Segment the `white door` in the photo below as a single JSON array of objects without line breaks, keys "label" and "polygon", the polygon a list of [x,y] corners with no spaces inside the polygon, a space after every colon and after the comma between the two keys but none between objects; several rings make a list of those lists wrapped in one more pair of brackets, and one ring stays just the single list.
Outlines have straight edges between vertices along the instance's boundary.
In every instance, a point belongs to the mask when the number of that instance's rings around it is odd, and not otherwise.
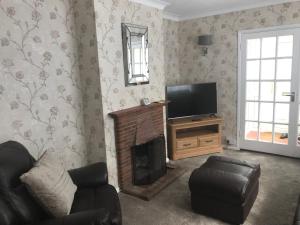
[{"label": "white door", "polygon": [[240,32],[239,40],[240,44],[239,57],[239,126],[239,144],[241,149],[245,149],[295,157],[300,157],[300,131],[299,108],[299,86],[300,26],[289,27],[271,28],[264,30],[248,31]]}]

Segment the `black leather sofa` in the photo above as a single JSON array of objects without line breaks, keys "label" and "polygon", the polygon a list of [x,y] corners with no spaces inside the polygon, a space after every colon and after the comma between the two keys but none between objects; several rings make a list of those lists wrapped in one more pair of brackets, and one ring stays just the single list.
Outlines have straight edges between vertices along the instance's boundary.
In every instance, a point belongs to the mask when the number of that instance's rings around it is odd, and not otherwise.
[{"label": "black leather sofa", "polygon": [[300,198],[299,196],[298,205],[296,211],[295,217],[294,220],[294,225],[300,225]]},{"label": "black leather sofa", "polygon": [[108,184],[108,179],[106,165],[105,163],[98,163],[85,167],[69,171],[73,182],[77,185],[78,189],[75,195],[70,215],[60,218],[53,218],[44,211],[29,193],[24,185],[20,181],[19,177],[32,168],[35,161],[33,157],[28,152],[24,146],[19,143],[12,141],[0,144],[0,224],[3,225],[121,225],[121,210],[118,195],[114,187]]}]

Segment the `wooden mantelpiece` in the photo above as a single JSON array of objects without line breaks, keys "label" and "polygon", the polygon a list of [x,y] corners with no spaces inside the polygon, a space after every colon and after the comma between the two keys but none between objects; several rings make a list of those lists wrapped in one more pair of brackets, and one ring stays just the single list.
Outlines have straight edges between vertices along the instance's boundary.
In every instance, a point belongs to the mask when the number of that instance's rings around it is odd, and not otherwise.
[{"label": "wooden mantelpiece", "polygon": [[154,127],[156,134],[160,135],[164,135],[164,119],[163,108],[166,103],[153,103],[146,106],[139,106],[110,113],[109,115],[114,118],[115,126],[115,137],[117,160],[119,185],[122,192],[126,193],[148,200],[177,178],[179,176],[183,174],[183,170],[179,168],[174,170],[168,169],[167,174],[151,185],[137,186],[133,185],[132,158],[132,148],[136,143],[136,134],[138,122],[140,120],[147,119],[151,119],[153,125],[151,129],[147,128],[143,129],[143,133],[152,132]]},{"label": "wooden mantelpiece", "polygon": [[218,117],[214,118],[206,117],[208,118],[202,118],[198,120],[186,119],[180,119],[168,122],[168,139],[169,157],[173,160],[202,155],[207,154],[220,152],[222,151],[221,138],[221,127],[223,123],[223,119]]}]

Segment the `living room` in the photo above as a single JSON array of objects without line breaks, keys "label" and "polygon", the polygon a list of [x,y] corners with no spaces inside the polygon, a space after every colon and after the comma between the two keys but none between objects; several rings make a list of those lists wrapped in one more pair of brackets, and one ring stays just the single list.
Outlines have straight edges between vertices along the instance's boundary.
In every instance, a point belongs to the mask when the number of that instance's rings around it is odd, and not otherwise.
[{"label": "living room", "polygon": [[299,196],[300,192],[299,170],[300,166],[299,72],[300,32],[300,2],[288,0],[203,1],[157,0],[0,0],[0,72],[2,78],[0,84],[1,119],[0,142],[0,225],[81,224],[156,225],[183,224],[239,224],[262,225],[300,224]]}]

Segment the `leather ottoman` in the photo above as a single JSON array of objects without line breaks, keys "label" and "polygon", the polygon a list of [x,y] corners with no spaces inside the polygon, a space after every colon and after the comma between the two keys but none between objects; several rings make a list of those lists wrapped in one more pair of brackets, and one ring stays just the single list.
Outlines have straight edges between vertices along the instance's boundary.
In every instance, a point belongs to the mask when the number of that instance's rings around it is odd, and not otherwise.
[{"label": "leather ottoman", "polygon": [[215,156],[211,156],[201,167],[193,171],[190,178],[189,183],[191,194],[191,201],[192,209],[196,212],[228,222],[232,224],[242,224],[246,219],[257,197],[259,186],[260,168],[260,164],[252,164],[227,157]]}]

